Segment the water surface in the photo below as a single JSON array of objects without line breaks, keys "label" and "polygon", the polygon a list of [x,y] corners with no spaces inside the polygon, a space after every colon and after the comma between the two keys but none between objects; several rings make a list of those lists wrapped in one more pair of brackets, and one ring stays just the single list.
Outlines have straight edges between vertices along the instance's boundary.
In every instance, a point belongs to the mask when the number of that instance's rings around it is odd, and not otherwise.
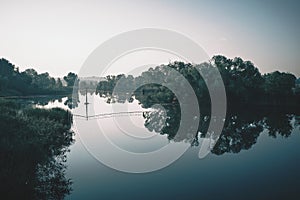
[{"label": "water surface", "polygon": [[[259,114],[244,113],[240,115],[231,116],[233,120],[229,124],[221,142],[205,159],[198,159],[199,146],[193,145],[186,151],[182,157],[168,167],[154,172],[142,174],[133,174],[117,171],[104,165],[93,157],[80,140],[80,134],[92,135],[97,133],[97,129],[89,129],[90,120],[77,120],[79,126],[86,126],[86,132],[78,134],[75,128],[75,143],[70,147],[70,151],[67,155],[67,177],[73,180],[72,188],[73,192],[65,199],[180,199],[218,199],[222,198],[263,199],[280,199],[284,198],[299,199],[298,189],[300,184],[300,175],[299,171],[300,163],[299,147],[300,143],[299,116],[291,114]],[[157,149],[169,142],[168,136],[157,133],[155,138],[149,145],[145,140],[144,145],[134,142],[124,134],[124,130],[117,127],[115,121],[117,117],[110,117],[95,120],[100,123],[113,142],[122,148],[134,152],[145,152]],[[99,112],[108,113],[113,111],[112,104],[107,104],[105,99],[98,96],[87,96],[94,99],[93,112]],[[148,128],[144,126],[145,120],[142,115],[130,117],[141,132],[131,134],[153,134]],[[130,110],[143,110],[136,100],[131,103],[118,105]],[[81,94],[80,99],[81,104],[85,101],[85,97]],[[75,110],[80,113],[85,114],[84,110]],[[240,131],[248,135],[242,137]]]}]

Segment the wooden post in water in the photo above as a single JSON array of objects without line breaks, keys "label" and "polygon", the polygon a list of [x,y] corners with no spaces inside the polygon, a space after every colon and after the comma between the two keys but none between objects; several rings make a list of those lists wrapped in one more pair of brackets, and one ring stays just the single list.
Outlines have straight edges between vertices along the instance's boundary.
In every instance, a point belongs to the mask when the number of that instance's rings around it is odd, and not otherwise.
[{"label": "wooden post in water", "polygon": [[88,101],[87,92],[87,88],[86,90],[86,100],[84,104],[85,104],[86,108],[86,120],[88,120],[88,103],[89,105]]}]

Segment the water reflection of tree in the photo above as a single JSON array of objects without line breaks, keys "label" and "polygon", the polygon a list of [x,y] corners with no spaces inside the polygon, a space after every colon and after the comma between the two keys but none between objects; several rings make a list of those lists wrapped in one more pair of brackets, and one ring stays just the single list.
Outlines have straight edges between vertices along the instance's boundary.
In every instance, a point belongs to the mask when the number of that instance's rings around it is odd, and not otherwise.
[{"label": "water reflection of tree", "polygon": [[[286,137],[290,135],[293,128],[291,124],[292,116],[285,115],[291,111],[300,110],[297,101],[300,96],[292,92],[295,85],[295,76],[291,74],[278,72],[262,75],[256,67],[251,62],[242,60],[241,58],[229,59],[223,56],[214,56],[210,63],[204,63],[197,65],[193,65],[188,63],[178,62],[171,63],[155,67],[142,72],[140,76],[135,77],[122,75],[114,76],[107,76],[107,80],[99,82],[96,89],[100,96],[107,98],[107,103],[112,103],[116,102],[123,103],[133,97],[138,100],[143,108],[153,108],[157,103],[162,106],[154,109],[149,113],[144,114],[145,120],[145,125],[150,131],[154,131],[168,136],[169,140],[190,142],[192,146],[198,146],[200,138],[209,136],[214,139],[218,139],[215,133],[207,133],[209,124],[222,120],[225,120],[225,125],[222,133],[216,144],[211,151],[216,154],[222,154],[226,152],[238,153],[243,149],[250,149],[256,142],[258,137],[263,130],[267,129],[270,136],[275,137],[279,135]],[[180,123],[184,123],[181,118],[181,109],[178,102],[179,97],[181,100],[181,107],[189,103],[194,95],[200,104],[198,106],[201,112],[200,119],[196,116],[190,116],[187,120],[199,120],[199,126],[195,127],[186,127],[185,134],[176,135]],[[228,102],[227,107],[229,111],[226,120],[219,116],[211,116],[211,104],[210,93],[213,91],[217,93],[221,88],[223,81]],[[267,107],[271,110],[276,110],[278,106],[283,108],[283,112],[272,114],[266,113],[264,114],[255,112],[256,107]],[[192,88],[195,94],[189,93],[184,81],[179,77],[184,77]],[[221,73],[222,80],[216,78],[216,69]],[[175,95],[169,87],[181,92]],[[232,112],[235,107],[240,107],[239,112]],[[243,110],[246,107],[253,108],[248,112]],[[191,105],[188,111],[195,109]],[[207,85],[211,86],[208,92]],[[197,133],[192,130],[198,129]]]},{"label": "water reflection of tree", "polygon": [[275,138],[276,138],[277,135],[282,135],[280,136],[288,137],[290,136],[293,129],[291,122],[293,116],[280,113],[279,114],[277,113],[278,114],[268,115],[265,120],[265,125],[266,127],[269,131],[269,135]]},{"label": "water reflection of tree", "polygon": [[36,171],[36,185],[35,190],[37,199],[64,199],[65,195],[70,193],[71,189],[71,181],[67,179],[66,178],[64,172],[66,170],[65,159],[65,155],[62,155],[55,158],[50,158],[47,162],[43,164],[39,164]]},{"label": "water reflection of tree", "polygon": [[[228,115],[225,121],[224,128],[217,142],[211,152],[218,155],[225,153],[237,153],[243,150],[249,149],[256,143],[259,136],[265,128],[270,136],[275,137],[278,135],[285,137],[290,137],[293,127],[291,121],[294,116],[295,120],[295,126],[299,126],[299,122],[300,120],[298,116],[288,115],[284,112],[280,112],[274,113],[249,111],[244,111],[228,113]],[[218,116],[209,117],[209,112],[206,111],[202,112],[197,133],[192,133],[188,129],[182,138],[175,137],[180,124],[181,117],[180,112],[180,107],[175,98],[173,103],[169,104],[160,99],[154,99],[159,97],[159,95],[154,95],[155,91],[153,90],[148,90],[147,94],[136,94],[136,98],[138,98],[144,108],[154,107],[152,106],[161,101],[161,106],[153,109],[150,113],[146,113],[143,115],[145,119],[145,127],[150,131],[154,131],[160,134],[167,135],[169,140],[173,140],[176,142],[182,142],[180,141],[190,142],[192,146],[199,146],[199,138],[204,137],[207,133],[208,126],[211,120],[213,120]]]},{"label": "water reflection of tree", "polygon": [[66,101],[65,99],[64,105],[67,105],[69,109],[73,109],[77,107],[78,107],[78,103],[80,103],[79,96],[79,92],[77,91],[73,91],[73,94],[72,95],[68,95]]},{"label": "water reflection of tree", "polygon": [[48,102],[54,103],[52,102],[59,101],[57,102],[62,102],[62,98],[63,98],[67,95],[46,95],[42,96],[42,95],[40,96],[29,96],[25,98],[17,97],[19,98],[13,98],[10,100],[14,100],[14,101],[24,105],[37,105],[44,106],[48,104],[50,103]]},{"label": "water reflection of tree", "polygon": [[[154,131],[163,135],[167,135],[169,140],[173,140],[175,137],[180,124],[180,108],[179,111],[177,106],[163,106],[165,107],[160,107],[156,108],[150,112],[143,115],[145,119],[145,127],[150,131]],[[186,136],[184,139],[188,139]]]},{"label": "water reflection of tree", "polygon": [[295,122],[294,126],[297,127],[299,127],[299,131],[300,129],[300,116],[295,116]]},{"label": "water reflection of tree", "polygon": [[227,117],[223,130],[216,144],[212,150],[212,153],[219,155],[225,153],[225,152],[236,153],[240,152],[243,149],[250,149],[257,141],[257,139],[263,130],[263,122],[261,117],[256,115],[251,115],[248,113],[236,113]]},{"label": "water reflection of tree", "polygon": [[[275,113],[270,113],[267,111],[255,112],[255,109],[246,110],[242,109],[234,112],[230,109],[227,115],[222,133],[211,151],[213,153],[219,155],[226,153],[237,153],[243,150],[249,149],[256,143],[259,136],[264,129],[268,130],[268,134],[273,137],[279,136],[290,137],[293,127],[291,123],[294,117],[295,121],[294,126],[299,126],[300,122],[300,117],[296,115],[288,115],[284,109]],[[214,116],[210,117],[210,112],[207,108],[207,102],[203,105],[199,105],[201,112],[199,121],[198,132],[195,133],[191,131],[194,128],[187,129],[185,133],[179,137],[175,137],[181,122],[181,113],[179,104],[173,93],[163,86],[152,84],[139,88],[134,92],[134,96],[140,103],[143,108],[153,108],[152,111],[143,115],[145,119],[145,126],[149,131],[153,131],[163,135],[167,135],[168,139],[177,142],[189,142],[193,146],[199,146],[199,139],[205,137],[208,129],[209,123],[217,118],[219,116]],[[118,98],[126,95],[119,92],[113,98],[110,93],[105,94],[107,99],[117,99],[109,103],[118,102],[120,103],[125,102],[125,98],[120,100]],[[171,99],[165,98],[168,93]]]},{"label": "water reflection of tree", "polygon": [[[299,126],[299,116],[290,115],[283,113],[277,113],[269,114],[254,112],[250,113],[250,112],[245,111],[243,112],[239,112],[229,113],[226,119],[222,133],[220,136],[211,152],[218,155],[226,153],[238,153],[242,150],[246,150],[251,148],[256,143],[259,136],[265,128],[267,130],[269,135],[273,137],[279,135],[283,137],[289,137],[293,129],[293,126],[291,122],[293,117],[295,120],[294,127]],[[154,131],[161,134],[166,134],[170,140],[174,139],[180,123],[180,110],[176,109],[176,106],[168,106],[170,107],[165,107],[167,115],[161,115],[161,111],[159,109],[144,116],[146,120],[145,125],[149,131]],[[203,116],[205,117],[201,117],[198,132],[195,134],[186,130],[185,138],[181,138],[181,140],[174,140],[178,142],[183,141],[189,141],[193,147],[199,145],[198,139],[206,135],[207,128],[209,123],[214,117]]]},{"label": "water reflection of tree", "polygon": [[63,199],[66,194],[70,193],[71,187],[71,182],[65,176],[65,153],[68,149],[68,147],[73,141],[72,137],[73,133],[70,130],[71,124],[70,113],[58,108],[49,110],[26,108],[22,108],[13,102],[0,101],[0,125],[1,129],[0,136],[0,154],[1,166],[0,164],[1,195],[6,197],[6,199]]}]

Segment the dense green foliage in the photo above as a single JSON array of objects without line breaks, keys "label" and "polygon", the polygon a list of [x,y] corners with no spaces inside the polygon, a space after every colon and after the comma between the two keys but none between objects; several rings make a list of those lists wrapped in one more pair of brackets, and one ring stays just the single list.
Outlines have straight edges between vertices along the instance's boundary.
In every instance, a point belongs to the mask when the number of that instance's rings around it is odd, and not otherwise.
[{"label": "dense green foliage", "polygon": [[6,195],[6,199],[61,199],[70,192],[70,186],[71,182],[65,178],[64,173],[65,152],[67,148],[73,141],[73,134],[70,130],[72,121],[71,116],[69,112],[59,108],[49,109],[51,110],[24,107],[12,101],[0,100],[0,125],[1,129],[0,136],[0,158],[1,162],[0,169],[0,179],[3,184],[0,190],[2,195]]},{"label": "dense green foliage", "polygon": [[229,59],[223,56],[214,56],[212,61],[219,70],[222,76],[226,90],[227,95],[229,104],[235,104],[240,103],[250,105],[274,105],[279,104],[287,106],[290,105],[296,105],[298,98],[293,92],[296,87],[296,78],[293,74],[282,72],[277,71],[270,73],[262,75],[256,67],[251,62],[247,61],[243,61],[241,58]]},{"label": "dense green foliage", "polygon": [[61,94],[70,93],[71,90],[70,87],[75,81],[73,80],[77,78],[76,74],[70,73],[64,77],[69,87],[64,87],[61,78],[56,79],[50,76],[48,72],[39,74],[33,69],[28,69],[22,72],[18,71],[20,70],[7,60],[2,58],[0,61],[0,96],[15,95],[25,95],[48,94]]},{"label": "dense green foliage", "polygon": [[[227,102],[229,106],[248,105],[256,106],[263,105],[268,105],[297,106],[299,100],[299,85],[296,84],[296,78],[293,74],[277,71],[262,75],[256,67],[249,61],[244,61],[240,58],[229,59],[223,56],[218,55],[213,57],[209,63],[204,63],[197,65],[193,65],[188,63],[178,62],[170,63],[167,65],[161,65],[143,72],[140,76],[134,78],[130,75],[126,77],[125,75],[111,76],[107,76],[107,80],[99,82],[97,88],[97,92],[110,98],[113,90],[115,90],[115,95],[119,95],[123,92],[128,92],[141,102],[146,107],[151,106],[151,102],[156,103],[169,103],[176,102],[176,96],[168,88],[161,85],[153,84],[146,84],[154,80],[168,84],[178,84],[179,77],[171,70],[179,72],[189,83],[192,87],[201,105],[203,109],[207,108],[210,104],[209,94],[206,83],[210,84],[214,90],[221,86],[214,73],[214,68],[217,68],[220,73],[226,90]],[[141,85],[138,89],[131,93],[131,89]],[[131,98],[127,94],[127,100]],[[200,75],[200,70],[203,76]],[[184,93],[180,95],[186,95]]]}]

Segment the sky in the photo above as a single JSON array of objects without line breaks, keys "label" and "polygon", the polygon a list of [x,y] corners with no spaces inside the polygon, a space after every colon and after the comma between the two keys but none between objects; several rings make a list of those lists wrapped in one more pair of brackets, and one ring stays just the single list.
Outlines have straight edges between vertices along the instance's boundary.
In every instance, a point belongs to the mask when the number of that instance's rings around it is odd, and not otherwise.
[{"label": "sky", "polygon": [[207,53],[211,57],[219,53],[230,58],[239,57],[251,61],[264,73],[276,70],[290,72],[300,77],[300,28],[299,24],[300,14],[300,1],[282,0],[256,0],[246,1],[234,0],[188,1],[154,0],[150,1],[136,0],[129,1],[123,0],[98,1],[94,0],[53,1],[45,1],[29,0],[25,1],[5,0],[0,0],[0,57],[5,58],[23,70],[27,68],[34,68],[39,72],[49,72],[51,76],[60,77],[65,75],[70,71],[77,72],[92,51],[105,41],[116,35],[128,31],[143,28],[158,28],[172,30],[184,34],[199,44]]}]

